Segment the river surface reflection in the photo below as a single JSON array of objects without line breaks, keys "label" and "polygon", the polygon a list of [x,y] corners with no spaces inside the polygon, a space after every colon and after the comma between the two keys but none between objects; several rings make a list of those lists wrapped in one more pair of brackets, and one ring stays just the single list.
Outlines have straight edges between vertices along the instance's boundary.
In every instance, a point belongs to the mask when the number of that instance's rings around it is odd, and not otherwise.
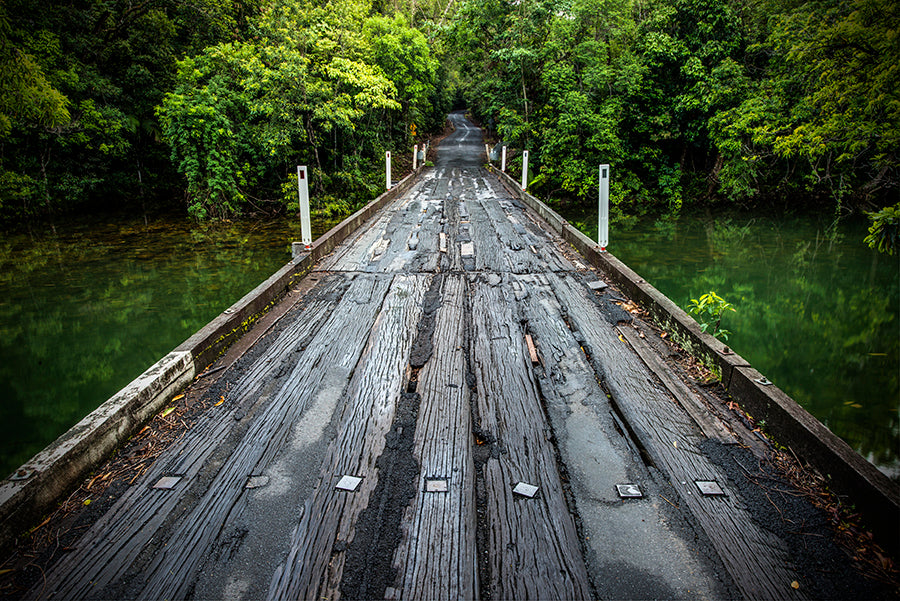
[{"label": "river surface reflection", "polygon": [[[117,217],[70,222],[33,234],[7,234],[0,242],[0,475],[11,472],[291,259],[291,241],[301,239],[299,220],[251,221],[198,225],[180,216],[162,216],[148,220]],[[319,221],[313,224],[314,236],[322,235],[335,222]]]},{"label": "river surface reflection", "polygon": [[[712,290],[736,306],[737,313],[727,313],[721,326],[732,332],[727,343],[823,423],[893,479],[900,480],[900,385],[900,256],[886,256],[868,248],[862,241],[866,234],[866,220],[843,220],[836,226],[830,221],[807,217],[772,218],[736,213],[725,216],[684,213],[678,218],[649,217],[611,225],[609,250],[684,309],[692,299]],[[573,213],[565,216],[586,234],[596,239],[596,218]]]}]

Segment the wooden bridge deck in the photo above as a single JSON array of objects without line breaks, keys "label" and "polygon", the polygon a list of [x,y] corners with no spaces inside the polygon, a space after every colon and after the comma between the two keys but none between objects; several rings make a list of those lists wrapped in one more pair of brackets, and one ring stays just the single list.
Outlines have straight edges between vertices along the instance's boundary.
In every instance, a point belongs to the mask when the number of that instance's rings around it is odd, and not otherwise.
[{"label": "wooden bridge deck", "polygon": [[[457,134],[445,141],[442,162],[320,263],[294,305],[268,334],[220,378],[215,394],[222,397],[81,539],[47,574],[31,596],[46,598],[450,599],[713,598],[804,598],[790,583],[800,580],[784,542],[752,519],[743,500],[705,448],[707,437],[733,443],[724,427],[691,418],[687,410],[699,403],[679,380],[652,370],[654,350],[609,293],[591,289],[600,276],[552,235],[479,164],[480,138],[457,116]],[[718,481],[725,496],[701,496],[695,480]],[[643,499],[619,499],[616,484],[639,484]],[[345,474],[362,478],[355,492],[335,488]],[[513,491],[519,481],[538,487],[533,499]],[[171,488],[154,488],[166,476],[178,478]]]}]

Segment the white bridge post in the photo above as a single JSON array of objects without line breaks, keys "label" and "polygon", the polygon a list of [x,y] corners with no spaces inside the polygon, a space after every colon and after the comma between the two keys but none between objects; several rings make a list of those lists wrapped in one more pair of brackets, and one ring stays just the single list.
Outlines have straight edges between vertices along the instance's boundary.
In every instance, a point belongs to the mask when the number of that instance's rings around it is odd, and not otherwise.
[{"label": "white bridge post", "polygon": [[416,171],[418,164],[418,145],[416,144],[413,148],[413,171]]},{"label": "white bridge post", "polygon": [[501,172],[505,172],[506,165],[506,161],[507,147],[504,145],[502,148],[501,168]]},{"label": "white bridge post", "polygon": [[598,245],[600,246],[601,252],[605,252],[608,245],[609,200],[609,164],[599,165],[599,208],[598,231]]},{"label": "white bridge post", "polygon": [[527,189],[527,183],[528,163],[529,151],[523,151],[522,176],[522,180],[521,187],[523,191]]},{"label": "white bridge post", "polygon": [[391,155],[390,151],[386,151],[386,189],[391,189]]},{"label": "white bridge post", "polygon": [[299,166],[298,164],[297,169],[300,216],[301,224],[301,240],[307,250],[311,248],[312,239],[310,217],[310,211],[308,187],[308,177],[307,166]]}]

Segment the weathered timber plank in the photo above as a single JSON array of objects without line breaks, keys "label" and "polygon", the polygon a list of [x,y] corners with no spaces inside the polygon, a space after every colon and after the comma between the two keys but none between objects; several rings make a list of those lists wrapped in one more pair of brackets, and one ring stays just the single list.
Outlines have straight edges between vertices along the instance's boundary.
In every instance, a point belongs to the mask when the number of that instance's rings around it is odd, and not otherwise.
[{"label": "weathered timber plank", "polygon": [[[341,302],[318,331],[293,368],[291,375],[273,397],[272,401],[257,415],[238,445],[227,458],[199,501],[192,506],[142,575],[144,582],[139,598],[151,599],[184,597],[191,587],[196,570],[205,550],[212,545],[233,512],[240,512],[248,476],[263,470],[282,446],[296,421],[317,393],[321,382],[347,381],[368,336],[369,329],[388,287],[389,278],[359,275],[354,278]],[[333,344],[333,340],[341,340],[341,345]]]},{"label": "weathered timber plank", "polygon": [[[517,219],[522,224],[517,228],[525,243],[538,257],[545,262],[547,267],[543,271],[568,271],[576,268],[559,249],[560,240],[551,234],[549,227],[539,219],[538,215],[531,210],[523,206],[520,201],[504,197],[497,200],[511,216],[523,215]],[[499,181],[493,179],[499,187]]]},{"label": "weathered timber plank", "polygon": [[[581,521],[581,534],[586,552],[585,559],[597,597],[604,599],[655,598],[690,598],[711,599],[724,598],[715,569],[708,568],[699,561],[694,550],[696,535],[693,530],[673,528],[669,519],[661,519],[661,514],[678,511],[654,496],[653,478],[640,460],[635,446],[617,424],[609,401],[575,335],[567,325],[567,318],[544,273],[515,276],[512,283],[528,326],[542,359],[542,367],[535,370],[545,409],[552,425],[558,452],[564,464],[574,503]],[[615,487],[627,483],[637,483],[648,498],[621,502]],[[623,574],[652,573],[654,578],[645,582],[635,582]]]},{"label": "weathered timber plank", "polygon": [[[441,199],[442,205],[442,231],[445,235],[446,252],[442,252],[439,268],[441,272],[459,272],[463,270],[463,266],[460,253],[460,204],[458,200],[452,199]],[[467,233],[465,239],[470,240]]]},{"label": "weathered timber plank", "polygon": [[734,437],[721,422],[710,414],[699,398],[679,379],[673,376],[670,369],[661,360],[646,341],[642,340],[635,330],[629,326],[617,326],[616,330],[625,338],[647,367],[655,374],[670,393],[690,416],[707,437],[726,443],[732,443],[736,442]]},{"label": "weathered timber plank", "polygon": [[333,256],[325,259],[319,269],[327,270],[381,272],[435,272],[441,259],[437,256],[438,234],[441,227],[442,203],[433,199],[424,185],[417,185],[415,189],[398,199],[372,226],[373,231],[359,235],[347,241],[345,246],[338,248]]},{"label": "weathered timber plank", "polygon": [[[627,344],[604,319],[588,296],[588,289],[578,280],[566,274],[547,274],[557,296],[567,308],[570,319],[581,332],[595,368],[601,375],[615,402],[658,467],[669,475],[670,482],[708,535],[726,568],[743,594],[749,598],[802,599],[805,595],[789,585],[799,578],[782,541],[755,522],[739,495],[727,487],[727,478],[699,449],[701,438],[690,418],[666,391],[656,384],[652,375]],[[698,494],[695,480],[715,480],[727,490],[727,496],[707,497]]]},{"label": "weathered timber plank", "polygon": [[[186,435],[158,458],[145,475],[116,502],[115,506],[87,531],[75,545],[76,550],[65,555],[47,575],[47,581],[30,593],[31,598],[41,597],[70,598],[103,597],[106,586],[123,576],[188,493],[194,489],[193,483],[204,468],[212,453],[217,452],[240,422],[234,417],[266,403],[264,386],[289,364],[291,357],[331,313],[346,286],[344,276],[336,276],[322,282],[317,299],[303,306],[302,319],[296,313],[285,317],[294,320],[278,337],[264,355],[259,358],[235,393],[233,401],[208,411]],[[165,475],[181,475],[183,480],[174,489],[166,491],[149,488]]]},{"label": "weathered timber plank", "polygon": [[[321,472],[321,482],[313,496],[306,502],[303,517],[291,537],[291,547],[285,563],[274,574],[268,594],[268,599],[287,599],[338,598],[347,547],[352,544],[358,516],[365,509],[378,481],[377,460],[385,448],[385,437],[391,426],[406,373],[408,354],[413,341],[410,335],[421,315],[423,298],[432,277],[420,275],[396,275],[373,326],[369,340],[347,390],[338,433],[330,445]],[[344,473],[364,478],[356,493],[335,490],[334,486]]]},{"label": "weathered timber plank", "polygon": [[[396,198],[375,217],[370,224],[359,228],[345,240],[327,257],[323,259],[318,269],[325,271],[375,271],[373,263],[377,264],[390,242],[387,232],[396,226],[397,215],[402,213],[398,208],[407,206],[413,198],[411,194],[407,193]],[[420,189],[419,183],[414,189]]]},{"label": "weathered timber plank", "polygon": [[485,187],[479,198],[504,249],[510,269],[514,273],[532,273],[573,268],[561,255],[557,249],[557,242],[545,235],[536,237],[537,228],[530,230],[525,225],[534,226],[531,216],[523,209],[515,205],[509,198],[496,198],[492,189]]},{"label": "weathered timber plank", "polygon": [[[416,492],[407,513],[402,541],[395,554],[394,564],[398,574],[398,599],[473,599],[477,597],[475,527],[474,472],[468,387],[466,383],[465,330],[464,310],[466,283],[461,276],[448,276],[444,281],[443,299],[435,327],[433,356],[421,371],[417,390],[422,397],[415,434],[415,455],[421,465]],[[425,492],[426,478],[439,478],[448,480],[448,492]]]},{"label": "weathered timber plank", "polygon": [[511,251],[507,249],[477,192],[473,178],[465,181],[460,198],[469,216],[467,228],[475,248],[473,270],[478,271],[485,271],[506,272],[513,271],[515,267],[513,261],[515,257],[511,256]]},{"label": "weathered timber plank", "polygon": [[428,199],[423,201],[424,212],[417,234],[418,245],[414,263],[408,271],[417,271],[432,273],[439,271],[442,258],[440,254],[440,235],[443,229],[444,215],[444,204],[442,200]]},{"label": "weathered timber plank", "polygon": [[418,246],[419,242],[417,232],[420,228],[424,217],[423,211],[423,199],[416,197],[409,197],[409,201],[395,212],[385,231],[381,242],[384,246],[384,251],[379,256],[372,255],[372,262],[369,268],[374,271],[387,272],[408,271],[417,255]]},{"label": "weathered timber plank", "polygon": [[[482,589],[487,588],[493,598],[577,599],[590,597],[590,588],[573,520],[564,498],[553,448],[548,439],[547,426],[533,378],[513,292],[506,279],[496,274],[475,276],[470,282],[472,323],[471,362],[476,382],[475,402],[476,426],[483,437],[493,442],[491,456],[484,462],[483,471],[488,527],[489,582],[481,582]],[[540,487],[533,499],[517,498],[511,490],[520,480]]]}]

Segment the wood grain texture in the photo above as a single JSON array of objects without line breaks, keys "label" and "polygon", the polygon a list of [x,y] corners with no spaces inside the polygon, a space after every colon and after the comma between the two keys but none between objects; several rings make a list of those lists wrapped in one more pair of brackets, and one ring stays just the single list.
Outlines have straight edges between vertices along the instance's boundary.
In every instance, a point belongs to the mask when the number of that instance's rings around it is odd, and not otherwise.
[{"label": "wood grain texture", "polygon": [[[433,356],[421,371],[417,389],[422,398],[415,435],[415,455],[421,464],[416,495],[407,510],[403,538],[394,558],[399,580],[394,585],[398,599],[476,599],[478,590],[476,566],[474,477],[469,389],[466,383],[465,297],[467,290],[465,278],[451,275],[444,280],[443,300],[435,327]],[[439,478],[448,480],[448,492],[425,492],[425,479]]]},{"label": "wood grain texture", "polygon": [[[700,451],[701,435],[691,419],[661,385],[615,330],[598,312],[589,297],[590,289],[568,274],[547,274],[556,294],[567,308],[571,320],[584,337],[591,360],[618,407],[658,467],[668,474],[671,483],[708,535],[737,586],[747,598],[804,599],[804,593],[789,586],[801,577],[793,567],[784,542],[756,523],[737,492],[727,490],[727,476]],[[715,480],[726,488],[727,496],[708,497],[698,494],[695,480]]]},{"label": "wood grain texture", "polygon": [[[409,334],[418,322],[422,309],[422,299],[430,283],[430,275],[397,275],[373,324],[368,343],[350,382],[341,414],[339,432],[330,445],[321,472],[321,483],[306,504],[303,517],[291,537],[291,547],[286,562],[274,574],[268,595],[268,599],[335,599],[340,597],[340,586],[347,546],[352,543],[357,520],[378,483],[378,472],[374,465],[385,448],[385,437],[392,423],[396,403],[404,383],[409,352],[413,340]],[[335,483],[345,474],[364,477],[355,493],[334,490]]]},{"label": "wood grain texture", "polygon": [[668,391],[691,417],[707,438],[712,438],[725,444],[736,443],[735,438],[724,426],[720,421],[713,416],[698,397],[688,388],[686,384],[672,374],[671,370],[666,366],[647,342],[640,338],[639,334],[631,326],[617,326],[616,331],[623,336],[648,368],[653,372]]},{"label": "wood grain texture", "polygon": [[[565,501],[540,399],[531,374],[531,368],[513,292],[499,274],[475,276],[472,282],[472,367],[476,381],[476,424],[482,436],[493,443],[492,454],[485,462],[483,472],[489,530],[489,581],[480,583],[496,599],[578,599],[590,597],[590,587],[573,520]],[[540,490],[534,499],[519,498],[511,491],[520,480],[538,486]]]}]

